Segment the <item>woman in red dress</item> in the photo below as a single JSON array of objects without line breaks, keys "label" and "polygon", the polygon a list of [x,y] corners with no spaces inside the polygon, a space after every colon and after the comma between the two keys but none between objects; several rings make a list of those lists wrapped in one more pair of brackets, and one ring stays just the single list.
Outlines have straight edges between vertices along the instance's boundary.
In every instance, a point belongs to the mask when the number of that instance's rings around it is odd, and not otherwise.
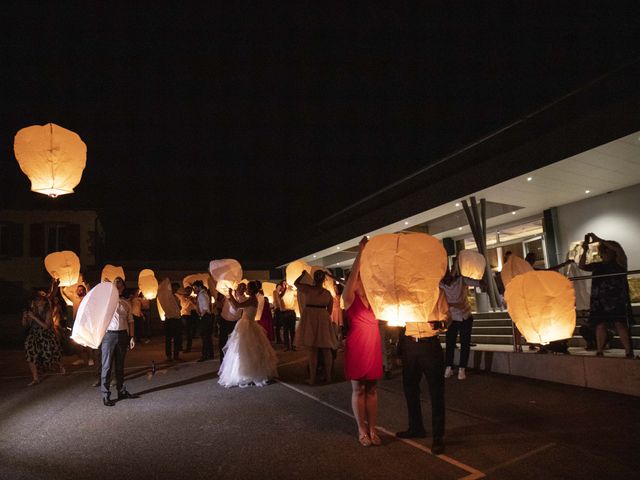
[{"label": "woman in red dress", "polygon": [[264,300],[262,312],[260,318],[258,322],[265,330],[268,338],[270,342],[274,342],[273,317],[272,319],[271,307],[268,298],[264,295]]},{"label": "woman in red dress", "polygon": [[380,445],[381,441],[376,431],[377,415],[377,395],[376,382],[383,374],[381,340],[377,320],[373,311],[370,306],[360,278],[360,258],[367,241],[365,236],[361,241],[359,247],[359,253],[354,263],[343,293],[344,306],[349,320],[348,330],[345,345],[345,375],[352,385],[352,406],[358,427],[359,441],[363,446]]}]

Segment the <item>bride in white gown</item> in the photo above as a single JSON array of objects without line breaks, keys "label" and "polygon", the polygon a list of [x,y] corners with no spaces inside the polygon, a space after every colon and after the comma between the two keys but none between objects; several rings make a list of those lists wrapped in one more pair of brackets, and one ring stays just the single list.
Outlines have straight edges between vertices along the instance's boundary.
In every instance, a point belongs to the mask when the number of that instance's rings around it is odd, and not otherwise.
[{"label": "bride in white gown", "polygon": [[235,386],[245,387],[254,384],[258,386],[265,386],[269,380],[277,376],[277,356],[268,339],[265,330],[255,320],[258,304],[256,296],[258,289],[256,282],[251,281],[248,286],[249,299],[243,302],[238,302],[235,298],[231,289],[227,298],[235,308],[240,308],[244,311],[241,319],[237,323],[234,330],[229,337],[226,345],[223,349],[224,353],[224,358],[219,370],[219,384],[227,388]]}]

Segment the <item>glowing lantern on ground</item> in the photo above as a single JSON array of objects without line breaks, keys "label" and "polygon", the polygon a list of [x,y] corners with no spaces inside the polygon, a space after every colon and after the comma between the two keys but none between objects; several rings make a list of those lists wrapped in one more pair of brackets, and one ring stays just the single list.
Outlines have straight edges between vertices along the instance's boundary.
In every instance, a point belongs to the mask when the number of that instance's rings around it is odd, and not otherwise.
[{"label": "glowing lantern on ground", "polygon": [[433,237],[423,233],[410,233],[408,234],[384,234],[372,238],[362,252],[360,274],[368,299],[378,319],[388,321],[390,325],[403,325],[407,322],[427,322],[431,313],[439,298],[439,283],[445,273],[447,264],[447,255],[441,243]]},{"label": "glowing lantern on ground", "polygon": [[157,294],[157,305],[161,320],[166,320],[166,318],[180,318],[180,311],[176,297],[173,294],[171,283],[169,279],[165,278],[159,283]]},{"label": "glowing lantern on ground", "polygon": [[575,302],[575,294],[571,282],[561,274],[551,271],[531,271],[514,277],[506,288],[505,297],[508,307],[508,312],[519,330],[529,342],[546,344],[552,341],[572,338],[576,323]]},{"label": "glowing lantern on ground", "polygon": [[108,264],[103,268],[101,275],[101,282],[108,281],[113,282],[116,277],[119,277],[123,279],[124,282],[125,278],[126,280],[123,268],[120,266],[115,266]]},{"label": "glowing lantern on ground", "polygon": [[87,146],[76,133],[54,124],[50,123],[42,126],[36,125],[24,128],[18,131],[14,140],[14,152],[21,169],[30,178],[32,191],[54,197],[61,195],[73,193],[74,189],[79,183],[86,164]]},{"label": "glowing lantern on ground", "polygon": [[534,270],[532,266],[527,262],[523,259],[517,256],[512,254],[509,258],[507,262],[503,266],[501,272],[501,277],[503,284],[505,287],[517,276]]},{"label": "glowing lantern on ground", "polygon": [[99,347],[106,332],[108,326],[118,305],[119,297],[118,291],[112,283],[104,282],[90,290],[80,303],[73,327],[71,339],[81,345],[95,349]]},{"label": "glowing lantern on ground", "polygon": [[138,282],[138,286],[144,297],[149,300],[155,299],[157,294],[158,288],[158,282],[153,271],[149,269],[145,269],[140,272]]},{"label": "glowing lantern on ground", "polygon": [[276,288],[276,284],[271,282],[263,282],[262,285],[262,289],[265,296],[269,301],[272,305],[273,303],[273,299],[275,294]]},{"label": "glowing lantern on ground", "polygon": [[457,256],[460,273],[462,276],[477,280],[481,280],[484,275],[486,267],[486,259],[482,254],[469,250],[462,250]]},{"label": "glowing lantern on ground", "polygon": [[67,287],[77,283],[80,273],[80,261],[77,255],[71,251],[62,251],[48,254],[44,261],[46,269],[52,278],[60,280],[60,287]]},{"label": "glowing lantern on ground", "polygon": [[293,286],[296,279],[305,271],[310,274],[311,268],[307,263],[302,260],[298,260],[289,264],[286,268],[286,280],[289,285]]}]

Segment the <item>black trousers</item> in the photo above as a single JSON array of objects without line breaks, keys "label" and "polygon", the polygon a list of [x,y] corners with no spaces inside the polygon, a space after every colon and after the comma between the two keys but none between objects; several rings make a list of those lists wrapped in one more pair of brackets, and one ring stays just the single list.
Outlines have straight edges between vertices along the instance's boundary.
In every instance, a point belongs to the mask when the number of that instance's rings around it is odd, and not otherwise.
[{"label": "black trousers", "polygon": [[115,365],[116,387],[118,392],[124,391],[124,364],[129,345],[129,339],[127,330],[121,330],[119,331],[107,331],[103,339],[101,346],[101,390],[103,397],[110,397],[110,386],[112,371],[112,361],[115,360]]},{"label": "black trousers", "polygon": [[281,344],[282,344],[282,325],[281,314],[280,310],[276,310],[274,313],[274,325],[275,337],[276,343]]},{"label": "black trousers", "polygon": [[293,347],[295,332],[296,316],[294,310],[285,310],[280,313],[281,322],[283,327],[284,335],[284,340],[285,348],[289,348]]},{"label": "black trousers", "polygon": [[403,387],[408,409],[409,430],[419,432],[424,430],[420,396],[420,382],[424,374],[428,385],[430,395],[432,414],[432,436],[441,438],[444,436],[445,422],[444,393],[444,355],[437,336],[416,343],[411,337],[402,336],[401,340],[402,344],[401,351],[403,366],[402,374],[403,380]]},{"label": "black trousers", "polygon": [[220,360],[221,364],[224,357],[223,348],[226,344],[229,336],[233,331],[238,321],[228,321],[221,317],[220,322],[220,334],[219,338]]},{"label": "black trousers", "polygon": [[142,334],[144,318],[143,316],[137,316],[133,315],[134,320],[135,338],[136,343],[138,343],[142,338]]},{"label": "black trousers", "polygon": [[473,317],[470,316],[462,321],[451,321],[446,334],[446,366],[453,366],[454,354],[458,332],[460,336],[461,350],[459,362],[459,367],[463,368],[467,367],[470,351],[471,337],[473,321]]},{"label": "black trousers", "polygon": [[182,315],[182,324],[184,335],[186,338],[186,350],[190,351],[192,347],[193,338],[196,332],[199,319],[198,316],[192,313],[189,315]]},{"label": "black trousers", "polygon": [[165,352],[167,357],[177,359],[182,348],[182,322],[180,318],[167,318],[164,325],[165,341]]},{"label": "black trousers", "polygon": [[213,344],[213,318],[211,314],[207,313],[201,317],[199,321],[200,325],[200,333],[202,344],[202,353],[201,358],[206,359],[214,359]]}]

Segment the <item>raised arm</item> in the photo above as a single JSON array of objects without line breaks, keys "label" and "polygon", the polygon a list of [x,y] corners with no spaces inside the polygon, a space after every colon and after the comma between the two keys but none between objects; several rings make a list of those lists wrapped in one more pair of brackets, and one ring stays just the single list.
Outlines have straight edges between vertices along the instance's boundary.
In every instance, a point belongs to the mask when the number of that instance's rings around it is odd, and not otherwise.
[{"label": "raised arm", "polygon": [[366,236],[362,238],[359,244],[359,252],[352,266],[351,272],[346,283],[342,295],[345,310],[349,308],[355,299],[356,291],[356,287],[360,271],[360,263],[362,251],[363,251],[368,240]]},{"label": "raised arm", "polygon": [[593,233],[590,234],[594,241],[596,241],[604,245],[608,249],[614,251],[616,254],[616,263],[623,268],[627,270],[627,257],[622,247],[615,242],[608,241],[600,238]]},{"label": "raised arm", "polygon": [[578,266],[581,270],[588,271],[592,271],[593,269],[592,265],[588,265],[586,262],[586,259],[589,248],[589,240],[592,235],[588,233],[585,236],[584,241],[582,245],[583,251],[580,257],[579,261]]},{"label": "raised arm", "polygon": [[302,283],[302,280],[305,275],[306,271],[303,271],[301,275],[294,281],[294,285],[297,289],[303,293],[303,294],[308,292],[312,287],[306,284]]}]

